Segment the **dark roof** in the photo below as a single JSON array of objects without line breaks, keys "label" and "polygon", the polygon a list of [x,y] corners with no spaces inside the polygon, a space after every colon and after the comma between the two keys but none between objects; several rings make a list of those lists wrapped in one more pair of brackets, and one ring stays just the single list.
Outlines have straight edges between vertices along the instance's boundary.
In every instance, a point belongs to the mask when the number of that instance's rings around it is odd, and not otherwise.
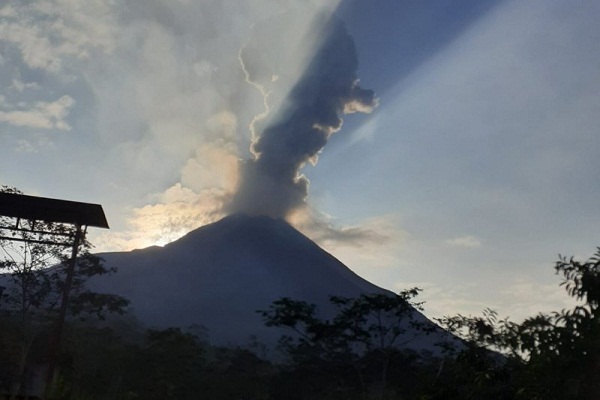
[{"label": "dark roof", "polygon": [[30,220],[36,220],[48,222],[52,222],[67,223],[104,228],[109,228],[103,209],[100,204],[94,204],[39,197],[9,193],[0,193],[0,215],[5,216]]}]

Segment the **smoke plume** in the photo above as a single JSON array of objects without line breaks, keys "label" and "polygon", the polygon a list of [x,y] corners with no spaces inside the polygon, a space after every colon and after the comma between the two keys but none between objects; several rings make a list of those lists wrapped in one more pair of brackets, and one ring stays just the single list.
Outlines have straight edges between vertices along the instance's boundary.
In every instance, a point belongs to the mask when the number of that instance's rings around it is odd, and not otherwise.
[{"label": "smoke plume", "polygon": [[[342,128],[342,115],[357,112],[370,112],[377,104],[374,92],[360,88],[356,72],[358,64],[355,44],[342,22],[334,16],[322,14],[317,17],[307,31],[296,37],[285,37],[282,32],[289,32],[294,20],[292,15],[282,16],[254,28],[252,37],[240,53],[240,59],[248,81],[259,89],[265,98],[265,113],[257,117],[251,125],[253,140],[251,149],[253,158],[242,163],[239,185],[230,206],[230,211],[284,218],[293,211],[305,205],[309,187],[308,179],[299,172],[308,161],[316,165],[318,154],[326,144],[330,136]],[[301,59],[303,52],[307,47],[313,48],[312,52],[304,52],[307,66],[296,81],[290,84],[290,61]]]}]

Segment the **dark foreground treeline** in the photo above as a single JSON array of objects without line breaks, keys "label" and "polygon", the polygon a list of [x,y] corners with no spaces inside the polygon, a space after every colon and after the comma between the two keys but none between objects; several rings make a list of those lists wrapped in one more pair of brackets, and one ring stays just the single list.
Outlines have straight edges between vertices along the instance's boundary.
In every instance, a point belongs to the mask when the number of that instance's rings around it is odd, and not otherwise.
[{"label": "dark foreground treeline", "polygon": [[[480,317],[455,316],[437,320],[441,325],[464,338],[464,342],[443,341],[437,353],[398,350],[398,346],[414,339],[413,332],[423,335],[433,334],[431,326],[412,318],[409,305],[419,307],[412,300],[419,290],[412,289],[395,296],[365,295],[355,299],[334,297],[330,300],[339,312],[327,320],[319,318],[315,307],[304,302],[283,298],[261,312],[267,325],[288,328],[291,336],[282,337],[278,354],[268,353],[257,344],[247,349],[213,347],[204,341],[199,329],[182,330],[143,331],[127,318],[116,318],[102,325],[72,321],[65,331],[59,362],[59,374],[49,398],[81,400],[170,399],[444,399],[600,399],[600,255],[600,251],[585,263],[561,257],[554,268],[564,279],[562,283],[570,296],[579,301],[578,307],[547,315],[539,314],[519,324],[498,317],[489,309]],[[9,393],[17,378],[22,393],[43,376],[48,334],[41,325],[26,352],[18,351],[22,339],[19,320],[0,315],[0,393]]]},{"label": "dark foreground treeline", "polygon": [[[390,349],[386,349],[387,368],[385,382],[382,381],[382,353],[377,349],[359,356],[350,353],[324,354],[318,348],[288,347],[288,358],[275,363],[265,360],[249,349],[213,347],[200,340],[193,334],[174,329],[141,332],[123,331],[123,327],[102,328],[81,325],[69,327],[61,356],[59,378],[51,394],[52,399],[94,400],[99,399],[121,400],[130,399],[160,400],[171,399],[291,399],[426,399],[509,398],[512,385],[509,366],[499,367],[497,358],[476,349],[468,350],[457,357],[442,359]],[[9,385],[19,362],[17,354],[11,354],[9,331],[3,329],[0,334],[2,345],[2,364],[0,368],[0,382],[4,383],[4,392],[9,393]],[[37,343],[30,352],[28,364],[34,376],[44,361],[44,343]],[[37,373],[43,378],[43,370]]]}]

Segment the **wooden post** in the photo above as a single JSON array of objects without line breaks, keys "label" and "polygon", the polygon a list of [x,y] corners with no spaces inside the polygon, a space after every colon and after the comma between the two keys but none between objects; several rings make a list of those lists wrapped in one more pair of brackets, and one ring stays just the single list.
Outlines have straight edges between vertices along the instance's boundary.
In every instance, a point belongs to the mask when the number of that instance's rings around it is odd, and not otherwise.
[{"label": "wooden post", "polygon": [[80,224],[76,224],[76,230],[71,257],[68,264],[64,288],[60,305],[59,315],[55,332],[51,340],[49,364],[46,379],[45,398],[48,398],[55,379],[55,372],[60,351],[61,340],[68,307],[68,302],[75,271],[77,255],[79,246],[83,237],[83,233]]}]

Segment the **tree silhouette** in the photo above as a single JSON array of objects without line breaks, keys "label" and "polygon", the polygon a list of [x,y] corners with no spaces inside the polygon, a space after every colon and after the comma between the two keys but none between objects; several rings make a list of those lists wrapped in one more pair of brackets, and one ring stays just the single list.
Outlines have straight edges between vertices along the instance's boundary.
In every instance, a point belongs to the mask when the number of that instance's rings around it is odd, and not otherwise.
[{"label": "tree silhouette", "polygon": [[[310,370],[314,366],[314,378],[320,379],[327,375],[324,371],[330,371],[332,379],[348,386],[346,390],[351,390],[357,383],[364,396],[369,391],[375,391],[378,398],[383,398],[386,388],[390,361],[400,347],[406,345],[420,335],[426,334],[432,328],[417,317],[416,309],[420,309],[421,303],[416,303],[411,300],[418,295],[421,289],[413,288],[396,295],[387,293],[363,294],[356,298],[334,296],[330,297],[330,302],[337,309],[337,313],[329,320],[318,317],[316,306],[306,302],[284,298],[275,301],[268,310],[259,311],[262,315],[267,326],[288,327],[294,332],[296,336],[283,336],[280,345],[298,367]],[[347,370],[353,370],[355,378],[348,378]],[[337,390],[344,390],[339,384]],[[374,375],[373,370],[379,371]]]},{"label": "tree silhouette", "polygon": [[[470,345],[467,351],[473,353],[478,352],[487,363],[487,372],[495,372],[510,367],[515,398],[532,399],[598,399],[600,390],[600,247],[594,256],[584,262],[560,256],[555,265],[555,272],[564,277],[561,286],[579,303],[572,308],[548,314],[540,314],[526,319],[520,324],[505,319],[499,320],[495,312],[487,309],[482,317],[469,317],[461,316],[447,317],[437,320],[448,329],[464,337]],[[506,358],[498,357],[496,353],[482,351],[482,348],[502,352]]]},{"label": "tree silhouette", "polygon": [[[65,273],[72,249],[58,242],[48,240],[48,236],[61,237],[66,242],[75,236],[74,228],[66,224],[27,220],[19,220],[19,228],[1,236],[8,237],[0,240],[0,274],[4,287],[0,301],[0,311],[4,324],[12,326],[16,330],[18,339],[13,346],[11,358],[17,360],[9,378],[12,382],[10,392],[13,397],[21,391],[28,365],[44,362],[45,354],[30,354],[33,344],[42,337],[52,336],[52,326],[57,316],[59,304],[65,287]],[[108,312],[122,312],[128,303],[123,297],[92,292],[85,289],[85,281],[93,276],[116,272],[115,268],[105,268],[102,259],[90,253],[91,244],[83,238],[79,244],[77,263],[71,286],[69,308],[72,315],[94,314],[101,319]],[[14,218],[0,217],[0,227],[17,226]],[[0,192],[23,194],[18,189],[2,185]]]}]

